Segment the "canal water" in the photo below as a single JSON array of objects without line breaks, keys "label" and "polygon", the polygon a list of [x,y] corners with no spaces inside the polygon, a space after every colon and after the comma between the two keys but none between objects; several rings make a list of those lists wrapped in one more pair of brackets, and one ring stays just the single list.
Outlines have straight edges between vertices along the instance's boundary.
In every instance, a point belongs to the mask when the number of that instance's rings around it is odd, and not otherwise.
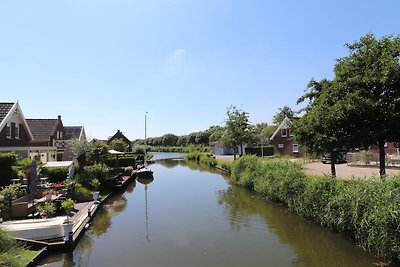
[{"label": "canal water", "polygon": [[254,193],[228,183],[227,178],[220,172],[177,159],[167,159],[169,154],[155,153],[155,159],[165,158],[150,166],[154,171],[154,181],[135,181],[123,193],[112,196],[100,209],[89,230],[85,232],[74,250],[66,252],[52,252],[39,264],[45,266],[115,266],[172,266],[176,267],[201,266],[215,267],[228,266],[264,266],[371,266],[380,260],[373,257],[343,237],[325,230],[320,227],[301,218],[280,205],[265,200]]}]

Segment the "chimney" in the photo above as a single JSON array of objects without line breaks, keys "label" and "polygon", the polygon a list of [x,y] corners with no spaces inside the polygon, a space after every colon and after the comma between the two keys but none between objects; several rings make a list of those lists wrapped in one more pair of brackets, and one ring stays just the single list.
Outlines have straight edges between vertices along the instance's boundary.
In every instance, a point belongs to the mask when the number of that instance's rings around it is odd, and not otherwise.
[{"label": "chimney", "polygon": [[61,115],[58,115],[58,121],[61,121]]}]

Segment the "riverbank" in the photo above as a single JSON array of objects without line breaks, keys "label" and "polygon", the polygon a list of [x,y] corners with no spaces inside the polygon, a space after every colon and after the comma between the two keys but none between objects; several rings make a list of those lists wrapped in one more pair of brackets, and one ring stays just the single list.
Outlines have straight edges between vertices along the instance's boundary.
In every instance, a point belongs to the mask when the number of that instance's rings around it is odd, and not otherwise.
[{"label": "riverbank", "polygon": [[328,176],[307,176],[300,164],[283,160],[273,160],[265,162],[254,156],[243,156],[232,164],[232,181],[240,185],[250,189],[270,199],[284,204],[290,209],[307,219],[315,222],[328,229],[339,233],[353,240],[360,246],[375,255],[398,262],[400,261],[400,219],[398,215],[400,208],[400,177],[394,176],[382,181],[378,179],[372,180],[361,180],[357,179],[347,180],[334,179]]},{"label": "riverbank", "polygon": [[231,172],[231,168],[232,162],[233,161],[227,160],[216,159],[212,154],[199,152],[195,151],[197,152],[192,152],[188,153],[185,157],[186,160],[192,160],[202,164],[204,164],[211,167],[214,167],[226,172]]},{"label": "riverbank", "polygon": [[[22,246],[28,248],[20,252],[19,261],[12,266],[33,266],[46,255],[49,250],[63,250],[75,247],[80,238],[88,227],[90,223],[95,216],[98,209],[114,192],[118,192],[125,188],[136,175],[134,171],[130,176],[121,176],[121,183],[108,193],[101,195],[101,199],[97,201],[91,201],[75,203],[73,211],[69,218],[72,223],[69,234],[63,224],[67,216],[60,216],[47,219],[28,219],[3,222],[0,226],[8,232],[10,236],[14,237]],[[55,236],[54,233],[59,235],[55,238],[47,239],[46,236]]]}]

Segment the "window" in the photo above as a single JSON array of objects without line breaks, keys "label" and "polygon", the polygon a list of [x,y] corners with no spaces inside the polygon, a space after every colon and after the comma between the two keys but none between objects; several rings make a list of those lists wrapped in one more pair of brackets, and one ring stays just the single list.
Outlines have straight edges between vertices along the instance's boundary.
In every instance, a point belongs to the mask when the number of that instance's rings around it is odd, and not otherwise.
[{"label": "window", "polygon": [[281,131],[281,136],[283,137],[287,137],[287,128],[282,128]]},{"label": "window", "polygon": [[278,148],[284,148],[284,145],[282,144],[278,144]]},{"label": "window", "polygon": [[293,153],[299,153],[299,144],[293,144]]},{"label": "window", "polygon": [[19,128],[20,130],[19,123],[15,123],[15,138],[18,139],[20,138],[20,133]]},{"label": "window", "polygon": [[63,134],[64,133],[60,132],[60,139],[63,139]]},{"label": "window", "polygon": [[11,139],[11,124],[9,123],[7,123],[6,128],[6,137],[9,139]]}]

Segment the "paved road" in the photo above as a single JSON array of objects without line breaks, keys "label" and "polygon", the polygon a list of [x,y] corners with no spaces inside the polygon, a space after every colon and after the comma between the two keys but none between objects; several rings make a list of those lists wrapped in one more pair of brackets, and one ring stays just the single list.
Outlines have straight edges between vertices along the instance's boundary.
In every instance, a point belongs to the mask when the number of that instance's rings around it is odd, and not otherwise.
[{"label": "paved road", "polygon": [[[379,168],[373,167],[353,167],[346,164],[337,164],[336,167],[336,175],[340,178],[349,179],[353,177],[360,178],[364,178],[379,177]],[[325,174],[330,175],[330,164],[323,164],[320,162],[314,162],[312,163],[306,163],[305,166],[306,173],[313,175],[321,175]],[[400,170],[396,169],[386,169],[386,174],[391,175],[400,174]]]},{"label": "paved road", "polygon": [[[338,178],[349,179],[353,177],[360,178],[366,178],[379,177],[379,169],[376,167],[355,167],[349,166],[345,164],[336,164],[336,173]],[[314,175],[330,175],[330,164],[324,164],[318,161],[319,162],[305,163],[305,170],[307,174]],[[233,161],[233,156],[229,155],[216,155],[216,159],[226,161]],[[400,169],[386,169],[386,173],[389,175],[396,175],[396,174],[400,175]]]}]

